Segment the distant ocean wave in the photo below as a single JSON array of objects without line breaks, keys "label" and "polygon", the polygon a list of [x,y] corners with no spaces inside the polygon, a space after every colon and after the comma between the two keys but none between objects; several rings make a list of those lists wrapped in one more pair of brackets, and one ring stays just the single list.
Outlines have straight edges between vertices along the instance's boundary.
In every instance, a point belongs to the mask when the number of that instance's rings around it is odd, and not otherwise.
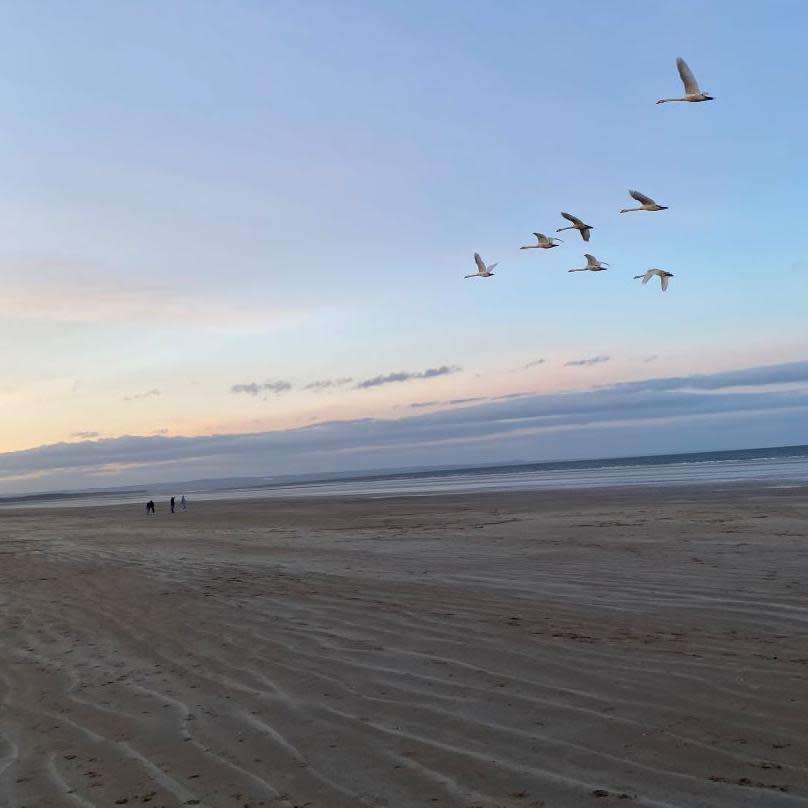
[{"label": "distant ocean wave", "polygon": [[159,501],[167,499],[170,487],[177,496],[184,494],[194,500],[324,497],[390,497],[404,495],[422,496],[490,491],[507,491],[636,486],[704,485],[724,483],[759,483],[767,486],[808,484],[808,446],[788,447],[605,459],[513,464],[494,466],[355,475],[329,479],[271,483],[239,488],[237,480],[226,486],[195,487],[184,484],[115,491],[38,494],[0,500],[0,507],[67,506],[137,503],[152,497]]}]

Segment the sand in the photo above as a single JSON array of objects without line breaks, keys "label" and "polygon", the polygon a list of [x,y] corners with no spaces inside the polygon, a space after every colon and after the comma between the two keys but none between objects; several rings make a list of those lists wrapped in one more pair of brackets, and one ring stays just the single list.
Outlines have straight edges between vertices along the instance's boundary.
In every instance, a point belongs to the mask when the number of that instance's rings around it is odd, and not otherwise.
[{"label": "sand", "polygon": [[162,502],[153,518],[140,506],[0,512],[0,807],[139,805],[164,806],[452,807],[625,805],[692,808],[808,806],[808,490],[723,490],[647,489],[476,495],[388,500],[199,503],[172,517]]}]

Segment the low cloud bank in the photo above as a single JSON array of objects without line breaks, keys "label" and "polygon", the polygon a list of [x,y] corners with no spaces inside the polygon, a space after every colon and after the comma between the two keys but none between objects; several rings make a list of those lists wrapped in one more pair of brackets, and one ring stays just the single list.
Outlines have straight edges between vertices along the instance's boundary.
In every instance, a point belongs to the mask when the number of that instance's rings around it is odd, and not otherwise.
[{"label": "low cloud bank", "polygon": [[5,490],[127,484],[134,481],[251,474],[291,473],[403,465],[415,463],[435,464],[521,458],[527,460],[568,456],[597,457],[609,453],[633,454],[658,451],[692,451],[701,424],[709,423],[710,446],[725,445],[727,440],[754,445],[755,440],[784,444],[808,441],[808,361],[683,377],[655,378],[597,388],[588,391],[522,395],[463,404],[462,400],[422,402],[426,406],[445,404],[451,408],[390,419],[362,419],[317,423],[301,428],[249,434],[223,434],[197,437],[129,436],[52,444],[0,455],[0,482]]}]

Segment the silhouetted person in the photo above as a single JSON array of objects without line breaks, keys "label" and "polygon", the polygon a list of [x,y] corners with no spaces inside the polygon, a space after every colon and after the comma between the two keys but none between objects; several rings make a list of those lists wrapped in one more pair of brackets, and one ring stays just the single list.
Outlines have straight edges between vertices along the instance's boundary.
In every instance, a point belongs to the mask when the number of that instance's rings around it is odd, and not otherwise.
[{"label": "silhouetted person", "polygon": [[187,504],[185,495],[182,495],[180,502],[180,503],[182,510],[186,510]]},{"label": "silhouetted person", "polygon": [[147,514],[149,513],[156,514],[155,505],[154,500],[149,500],[151,501],[147,502],[146,507]]},{"label": "silhouetted person", "polygon": [[170,510],[172,514],[175,513],[175,498],[173,495],[170,499]]}]

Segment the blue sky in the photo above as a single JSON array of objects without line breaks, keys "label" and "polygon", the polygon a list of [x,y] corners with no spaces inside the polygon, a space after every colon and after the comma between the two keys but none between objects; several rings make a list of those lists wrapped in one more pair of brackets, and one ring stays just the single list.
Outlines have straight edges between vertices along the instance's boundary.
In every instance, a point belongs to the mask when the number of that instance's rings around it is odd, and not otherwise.
[{"label": "blue sky", "polygon": [[[4,99],[0,208],[0,338],[6,346],[0,452],[156,435],[162,439],[275,432],[326,422],[336,430],[368,417],[389,424],[411,416],[411,404],[435,401],[428,413],[473,405],[439,403],[524,393],[542,396],[648,378],[679,377],[795,362],[808,358],[805,322],[808,262],[803,250],[806,102],[804,39],[808,10],[801,2],[763,4],[608,2],[531,3],[421,2],[78,3],[14,4],[0,10],[0,90]],[[596,226],[588,247],[570,232],[559,250],[519,252],[534,230],[553,232],[563,208]],[[680,93],[675,56],[685,56],[714,103],[654,105],[658,97]],[[581,454],[567,430],[530,441],[527,459]],[[661,214],[617,214],[636,187],[671,207]],[[680,429],[660,429],[631,451],[682,449]],[[631,279],[651,265],[676,273],[667,294]],[[351,457],[347,467],[410,462],[399,449]],[[500,265],[493,279],[465,281],[475,250]],[[737,445],[740,436],[726,418],[715,418],[710,449]],[[764,431],[770,443],[800,442],[796,418]],[[568,275],[567,268],[583,266],[585,249],[611,264],[609,273]],[[589,455],[613,454],[614,432],[588,437]],[[318,468],[292,456],[266,465],[266,473]],[[442,463],[451,453],[428,442],[416,452],[418,462]],[[79,468],[57,472],[60,486],[84,479]],[[359,382],[396,373],[407,379],[362,388]],[[462,459],[483,462],[495,455],[480,445]],[[223,474],[240,473],[238,454],[221,461]],[[46,470],[33,483],[10,478],[8,488],[48,483]],[[317,380],[350,379],[327,388],[305,388]],[[567,362],[598,356],[609,361],[568,367]],[[135,471],[101,471],[117,483]]]}]

